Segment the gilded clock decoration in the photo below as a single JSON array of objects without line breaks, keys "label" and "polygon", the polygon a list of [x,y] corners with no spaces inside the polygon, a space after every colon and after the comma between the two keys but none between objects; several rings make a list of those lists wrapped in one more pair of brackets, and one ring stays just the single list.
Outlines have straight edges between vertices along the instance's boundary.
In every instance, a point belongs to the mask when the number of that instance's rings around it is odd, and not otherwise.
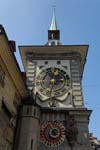
[{"label": "gilded clock decoration", "polygon": [[70,86],[70,80],[69,75],[66,73],[67,72],[58,68],[48,68],[42,71],[41,72],[37,77],[36,82],[36,86],[40,93],[43,95],[50,97],[56,97],[64,95],[68,90]]}]

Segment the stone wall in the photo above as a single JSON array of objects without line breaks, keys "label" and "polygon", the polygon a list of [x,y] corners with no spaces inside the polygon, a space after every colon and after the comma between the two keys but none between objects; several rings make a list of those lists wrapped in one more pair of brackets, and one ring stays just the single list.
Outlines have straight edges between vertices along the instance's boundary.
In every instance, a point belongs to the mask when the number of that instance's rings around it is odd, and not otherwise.
[{"label": "stone wall", "polygon": [[[13,83],[11,77],[10,79],[9,73],[6,68],[2,61],[0,59],[0,65],[2,69],[3,70],[5,75],[4,78],[3,85],[0,84],[0,150],[12,150],[13,144],[13,138],[15,123],[15,119],[14,119],[16,115],[17,111],[15,105],[14,107],[14,102],[15,96],[17,93],[18,97],[20,97],[17,92],[17,90]],[[18,104],[20,100],[21,99],[18,99]],[[17,102],[17,99],[16,100]]]}]

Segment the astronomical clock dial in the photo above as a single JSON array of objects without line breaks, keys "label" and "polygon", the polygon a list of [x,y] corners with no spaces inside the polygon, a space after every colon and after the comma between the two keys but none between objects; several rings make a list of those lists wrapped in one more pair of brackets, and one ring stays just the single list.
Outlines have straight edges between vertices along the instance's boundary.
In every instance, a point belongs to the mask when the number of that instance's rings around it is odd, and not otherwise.
[{"label": "astronomical clock dial", "polygon": [[42,124],[40,131],[40,134],[41,142],[46,145],[49,146],[53,147],[61,145],[64,141],[65,137],[65,128],[62,123],[58,122],[53,122],[49,121],[46,123]]},{"label": "astronomical clock dial", "polygon": [[69,90],[70,84],[70,80],[69,76],[65,71],[58,68],[48,68],[44,70],[37,76],[36,83],[36,87],[40,93],[41,94],[48,97],[58,97],[63,95]]}]

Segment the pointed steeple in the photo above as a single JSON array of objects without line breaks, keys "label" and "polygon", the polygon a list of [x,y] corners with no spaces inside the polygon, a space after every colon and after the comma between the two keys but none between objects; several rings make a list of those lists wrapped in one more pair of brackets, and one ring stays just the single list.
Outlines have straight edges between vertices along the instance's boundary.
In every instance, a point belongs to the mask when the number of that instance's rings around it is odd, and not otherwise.
[{"label": "pointed steeple", "polygon": [[55,9],[53,12],[53,15],[50,28],[49,30],[58,30],[57,25],[55,13]]},{"label": "pointed steeple", "polygon": [[48,40],[59,40],[60,38],[60,32],[57,27],[56,17],[55,16],[55,12],[53,10],[53,15],[50,28],[48,31]]},{"label": "pointed steeple", "polygon": [[55,9],[56,5],[53,5],[53,17],[52,18],[50,27],[48,31],[48,43],[46,44],[54,46],[59,45],[61,44],[59,40],[60,40],[60,31],[58,29],[56,20]]}]

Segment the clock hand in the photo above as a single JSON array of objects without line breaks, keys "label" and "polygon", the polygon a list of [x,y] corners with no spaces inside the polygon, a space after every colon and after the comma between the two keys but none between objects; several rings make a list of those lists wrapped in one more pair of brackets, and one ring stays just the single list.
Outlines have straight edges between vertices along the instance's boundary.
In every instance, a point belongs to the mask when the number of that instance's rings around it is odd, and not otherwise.
[{"label": "clock hand", "polygon": [[52,78],[51,78],[49,83],[51,83],[49,85],[51,90],[50,93],[49,103],[50,107],[51,107],[55,106],[55,102],[53,98],[52,100],[53,94],[52,96],[54,86],[56,82],[55,75],[53,74]]},{"label": "clock hand", "polygon": [[50,107],[54,107],[55,106],[55,102],[54,99],[51,98],[54,96],[52,96],[54,84],[54,82],[53,82],[50,93],[49,104]]}]

